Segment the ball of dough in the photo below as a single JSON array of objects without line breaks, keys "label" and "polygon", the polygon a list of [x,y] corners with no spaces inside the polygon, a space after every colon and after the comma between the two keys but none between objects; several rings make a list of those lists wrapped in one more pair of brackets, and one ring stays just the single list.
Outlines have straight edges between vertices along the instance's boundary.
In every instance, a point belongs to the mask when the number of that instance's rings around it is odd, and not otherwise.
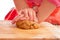
[{"label": "ball of dough", "polygon": [[39,24],[31,21],[25,20],[20,21],[22,20],[18,21],[17,20],[16,25],[17,27],[23,29],[38,29],[39,28]]}]

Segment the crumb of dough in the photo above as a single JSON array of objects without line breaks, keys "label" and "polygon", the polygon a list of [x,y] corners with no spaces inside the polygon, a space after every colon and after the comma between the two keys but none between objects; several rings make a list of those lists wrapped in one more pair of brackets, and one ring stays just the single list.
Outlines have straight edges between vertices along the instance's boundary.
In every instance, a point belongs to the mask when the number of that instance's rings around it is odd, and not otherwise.
[{"label": "crumb of dough", "polygon": [[18,21],[17,20],[16,25],[17,27],[23,29],[38,29],[40,27],[39,24],[31,21],[25,20],[20,21],[22,20]]}]

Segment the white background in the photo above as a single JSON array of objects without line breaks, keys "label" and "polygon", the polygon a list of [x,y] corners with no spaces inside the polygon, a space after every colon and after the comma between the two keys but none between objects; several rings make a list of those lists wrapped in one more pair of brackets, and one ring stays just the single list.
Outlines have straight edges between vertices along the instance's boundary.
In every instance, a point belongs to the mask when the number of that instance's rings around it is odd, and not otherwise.
[{"label": "white background", "polygon": [[12,7],[15,7],[14,4],[13,0],[0,0],[0,20],[4,20],[5,15],[10,11]]}]

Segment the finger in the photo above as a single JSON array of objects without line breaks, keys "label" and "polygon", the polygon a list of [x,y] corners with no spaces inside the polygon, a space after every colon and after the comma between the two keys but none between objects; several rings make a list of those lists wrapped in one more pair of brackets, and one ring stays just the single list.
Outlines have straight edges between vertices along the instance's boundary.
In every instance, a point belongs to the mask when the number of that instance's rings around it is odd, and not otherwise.
[{"label": "finger", "polygon": [[33,15],[33,20],[34,22],[38,22],[38,20],[36,12],[33,10],[32,9]]},{"label": "finger", "polygon": [[22,19],[23,15],[17,15],[12,21],[12,23],[14,23],[19,20],[20,20],[21,17]]},{"label": "finger", "polygon": [[36,13],[33,14],[33,18],[34,20],[32,21],[37,22],[38,22],[38,17],[37,19]]},{"label": "finger", "polygon": [[19,18],[18,14],[12,21],[13,25]]},{"label": "finger", "polygon": [[21,9],[18,14],[19,15],[24,14],[24,9]]},{"label": "finger", "polygon": [[24,9],[24,18],[25,16],[28,20],[29,19],[28,12],[28,10],[26,9]]},{"label": "finger", "polygon": [[26,18],[24,17],[22,17],[18,20],[26,20]]},{"label": "finger", "polygon": [[32,9],[28,9],[29,20],[33,21],[33,13]]},{"label": "finger", "polygon": [[30,18],[29,19],[35,22],[38,22],[38,19],[34,10],[33,9],[29,9],[29,16]]},{"label": "finger", "polygon": [[37,19],[35,11],[29,8],[30,9],[25,9],[24,12],[25,17],[28,17],[26,18],[22,17],[24,18],[20,18],[23,20],[28,18],[29,17],[29,20],[33,21],[38,22],[38,19]]},{"label": "finger", "polygon": [[18,13],[21,13],[15,17],[12,22],[13,23],[14,23],[19,20],[24,20],[28,19],[24,16],[26,16],[24,12],[26,11],[22,10]]}]

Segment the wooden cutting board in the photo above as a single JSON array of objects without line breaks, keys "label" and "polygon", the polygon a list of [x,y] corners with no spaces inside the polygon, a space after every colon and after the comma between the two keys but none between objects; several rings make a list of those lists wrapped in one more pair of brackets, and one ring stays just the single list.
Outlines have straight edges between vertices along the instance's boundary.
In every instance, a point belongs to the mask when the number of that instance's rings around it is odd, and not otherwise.
[{"label": "wooden cutting board", "polygon": [[13,40],[18,40],[16,39],[23,40],[37,40],[44,39],[48,40],[49,39],[53,39],[60,38],[60,27],[58,27],[46,22],[42,22],[40,25],[40,28],[38,29],[26,30],[20,29],[16,27],[16,26],[11,24],[11,21],[0,21],[0,39],[6,40],[10,40],[8,39]]}]

